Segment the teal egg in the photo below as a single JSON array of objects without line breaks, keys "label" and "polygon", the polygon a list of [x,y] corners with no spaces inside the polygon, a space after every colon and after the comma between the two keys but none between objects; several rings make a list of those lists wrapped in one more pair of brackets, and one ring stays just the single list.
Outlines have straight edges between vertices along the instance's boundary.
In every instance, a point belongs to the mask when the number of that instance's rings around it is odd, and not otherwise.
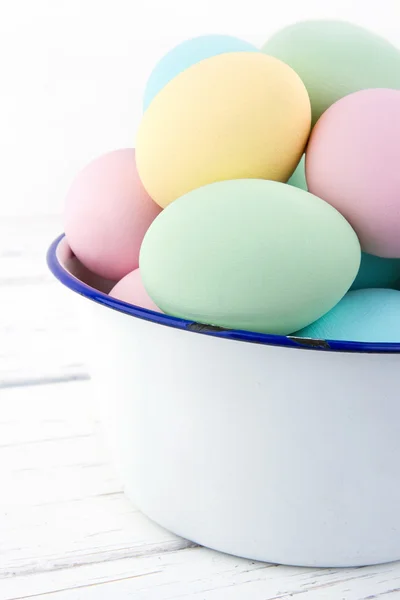
[{"label": "teal egg", "polygon": [[400,291],[380,288],[349,291],[344,297],[333,309],[318,320],[294,335],[300,337],[331,340],[340,340],[364,342],[380,342],[393,343],[400,342]]},{"label": "teal egg", "polygon": [[286,184],[288,184],[305,191],[308,191],[305,172],[305,153],[301,159],[293,174]]},{"label": "teal egg", "polygon": [[383,258],[369,254],[363,252],[359,271],[356,278],[351,287],[352,290],[371,288],[393,288],[395,289],[400,287],[400,259],[393,259]]},{"label": "teal egg", "polygon": [[293,68],[303,81],[309,94],[312,108],[312,123],[314,124],[325,110],[340,98],[357,91],[370,88],[387,88],[400,89],[400,51],[383,38],[363,28],[347,22],[326,20],[312,20],[293,24],[276,33],[264,44],[262,51],[283,61]]},{"label": "teal egg", "polygon": [[145,90],[143,107],[145,111],[153,99],[166,84],[177,75],[191,66],[205,59],[221,54],[232,52],[259,52],[259,49],[247,42],[238,38],[226,35],[205,35],[190,39],[185,41],[175,47],[164,56],[157,64],[153,70],[147,83]]},{"label": "teal egg", "polygon": [[361,253],[357,236],[342,215],[327,203],[309,193],[286,184],[267,180],[250,179],[218,182],[193,190],[169,205],[150,226],[143,240],[140,256],[140,268],[144,285],[151,298],[165,313],[197,322],[230,328],[286,335],[314,321],[333,307],[349,289],[358,271]]}]

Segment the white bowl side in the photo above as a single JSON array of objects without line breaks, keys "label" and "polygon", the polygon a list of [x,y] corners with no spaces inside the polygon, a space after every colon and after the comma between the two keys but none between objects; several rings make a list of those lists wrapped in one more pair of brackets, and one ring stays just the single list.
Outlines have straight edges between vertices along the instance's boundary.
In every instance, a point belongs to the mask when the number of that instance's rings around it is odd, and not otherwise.
[{"label": "white bowl side", "polygon": [[116,465],[128,497],[151,519],[175,533],[210,548],[248,558],[290,565],[327,567],[367,565],[400,559],[400,405],[398,389],[400,355],[328,352],[246,343],[197,334],[135,318],[73,294],[79,301],[87,337],[89,363],[97,393],[96,398]]}]

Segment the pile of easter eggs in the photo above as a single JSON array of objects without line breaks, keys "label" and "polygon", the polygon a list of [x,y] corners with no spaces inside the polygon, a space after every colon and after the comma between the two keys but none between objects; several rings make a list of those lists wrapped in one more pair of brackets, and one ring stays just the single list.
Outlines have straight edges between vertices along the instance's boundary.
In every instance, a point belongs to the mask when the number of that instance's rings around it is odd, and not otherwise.
[{"label": "pile of easter eggs", "polygon": [[78,176],[69,191],[65,207],[65,233],[73,253],[86,268],[110,282],[110,295],[130,304],[204,324],[261,333],[368,342],[400,342],[400,51],[387,41],[353,24],[333,21],[306,21],[289,26],[272,36],[261,49],[239,39],[224,35],[209,35],[185,41],[166,54],[155,67],[145,88],[142,119],[137,134],[135,147],[113,151],[91,162]]}]

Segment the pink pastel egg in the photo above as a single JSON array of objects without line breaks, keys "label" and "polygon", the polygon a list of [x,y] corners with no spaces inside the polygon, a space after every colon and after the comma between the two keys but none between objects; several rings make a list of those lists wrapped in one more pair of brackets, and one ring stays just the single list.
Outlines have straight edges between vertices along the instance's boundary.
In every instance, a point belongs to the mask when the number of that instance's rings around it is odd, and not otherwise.
[{"label": "pink pastel egg", "polygon": [[83,169],[73,183],[65,201],[64,222],[65,232],[70,247],[79,260],[91,271],[107,279],[117,281],[138,267],[139,251],[144,235],[152,222],[161,210],[153,201],[144,189],[136,170],[135,150],[128,148],[110,152],[93,161]]},{"label": "pink pastel egg", "polygon": [[314,128],[310,138],[306,154],[306,177],[309,191],[331,204],[350,222],[358,236],[363,250],[367,253],[386,258],[400,258],[400,170],[399,166],[400,148],[400,91],[388,89],[368,89],[348,95],[331,106],[321,117]]},{"label": "pink pastel egg", "polygon": [[131,304],[157,312],[162,312],[155,304],[145,290],[142,280],[139,269],[137,269],[125,276],[122,280],[117,283],[109,293],[109,295],[115,298]]}]

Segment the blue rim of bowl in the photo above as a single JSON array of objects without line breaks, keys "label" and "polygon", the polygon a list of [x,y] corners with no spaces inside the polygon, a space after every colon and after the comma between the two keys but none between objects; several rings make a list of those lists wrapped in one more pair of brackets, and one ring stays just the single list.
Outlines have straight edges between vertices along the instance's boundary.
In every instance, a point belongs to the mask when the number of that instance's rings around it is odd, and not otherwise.
[{"label": "blue rim of bowl", "polygon": [[99,304],[130,316],[173,328],[231,340],[264,345],[333,352],[370,353],[400,353],[400,343],[374,343],[333,340],[320,340],[304,338],[297,338],[293,336],[283,336],[251,332],[247,331],[226,329],[202,324],[162,314],[120,301],[84,283],[68,272],[59,261],[57,255],[57,248],[66,235],[61,233],[52,243],[47,252],[47,266],[56,279],[72,291],[86,298]]}]

